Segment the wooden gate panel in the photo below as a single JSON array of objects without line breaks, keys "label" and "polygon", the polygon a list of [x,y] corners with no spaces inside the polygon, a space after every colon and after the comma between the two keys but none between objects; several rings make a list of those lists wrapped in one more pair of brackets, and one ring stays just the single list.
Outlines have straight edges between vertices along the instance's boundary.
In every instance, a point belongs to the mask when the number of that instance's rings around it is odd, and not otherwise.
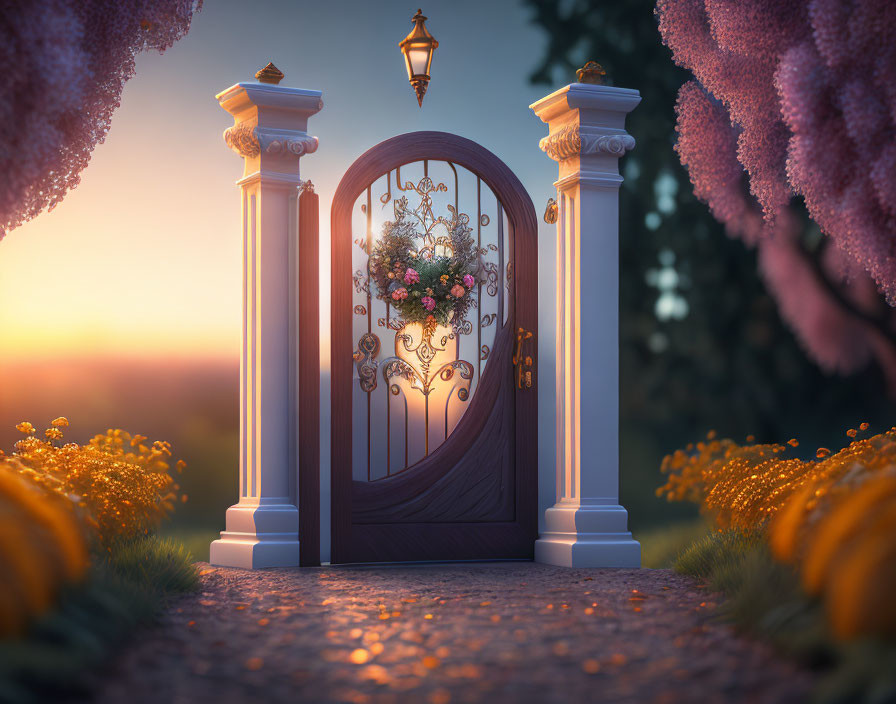
[{"label": "wooden gate panel", "polygon": [[[509,328],[505,328],[500,334],[470,408],[461,419],[453,434],[459,442],[445,443],[407,472],[383,481],[353,484],[352,518],[354,523],[399,522],[414,522],[426,516],[433,521],[456,521],[513,520],[516,508],[514,490],[514,456],[515,452],[513,390],[509,380],[511,373],[511,339]],[[494,488],[486,502],[482,498],[483,483]]]},{"label": "wooden gate panel", "polygon": [[300,566],[320,565],[320,421],[319,417],[320,399],[319,274],[319,199],[309,181],[303,188],[298,200],[299,243],[298,280],[302,282],[302,295],[298,296],[298,317],[301,327],[299,338],[298,392],[297,399],[299,423],[298,436],[298,486]]}]

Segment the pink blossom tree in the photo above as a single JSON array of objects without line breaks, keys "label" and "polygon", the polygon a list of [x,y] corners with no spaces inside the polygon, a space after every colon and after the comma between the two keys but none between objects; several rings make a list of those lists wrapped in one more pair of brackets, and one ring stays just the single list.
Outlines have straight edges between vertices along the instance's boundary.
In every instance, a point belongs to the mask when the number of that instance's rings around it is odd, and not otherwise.
[{"label": "pink blossom tree", "polygon": [[[663,41],[672,51],[674,61],[696,77],[681,88],[676,107],[679,157],[688,170],[696,194],[733,235],[758,248],[760,269],[785,318],[815,361],[827,370],[850,374],[875,358],[886,372],[892,394],[896,394],[896,316],[890,306],[896,305],[896,4],[889,0],[658,0],[656,11]],[[805,227],[799,211],[799,200],[818,227]]]},{"label": "pink blossom tree", "polygon": [[4,4],[0,12],[0,73],[5,77],[0,107],[0,239],[12,229],[58,203],[77,184],[95,146],[105,140],[113,111],[118,107],[124,83],[134,75],[135,55],[142,50],[155,49],[161,53],[186,34],[201,0],[32,0]]}]

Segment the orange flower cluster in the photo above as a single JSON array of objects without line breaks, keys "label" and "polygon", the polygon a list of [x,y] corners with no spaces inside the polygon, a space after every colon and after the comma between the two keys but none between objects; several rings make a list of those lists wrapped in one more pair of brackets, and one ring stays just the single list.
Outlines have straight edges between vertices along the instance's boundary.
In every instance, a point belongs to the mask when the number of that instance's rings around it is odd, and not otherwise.
[{"label": "orange flower cluster", "polygon": [[896,609],[892,597],[896,587],[896,427],[887,432],[854,443],[823,461],[835,464],[836,468],[824,476],[808,483],[795,493],[769,525],[769,541],[775,558],[798,566],[805,591],[822,597],[833,631],[841,638],[852,638],[863,635],[896,637]]},{"label": "orange flower cluster", "polygon": [[[20,423],[16,428],[27,437],[17,442],[13,456],[20,473],[44,489],[75,501],[83,510],[86,522],[94,528],[100,541],[107,545],[119,538],[146,534],[172,512],[177,502],[186,500],[170,471],[171,448],[169,443],[158,441],[148,444],[146,436],[130,434],[120,429],[110,429],[104,434],[96,436],[84,447],[74,443],[61,444],[64,427],[68,426],[68,420],[61,417],[54,420],[44,433],[45,439],[38,437],[31,423]],[[179,473],[185,465],[179,460],[175,466]]]},{"label": "orange flower cluster", "polygon": [[[671,500],[690,500],[700,503],[703,510],[715,516],[719,527],[743,529],[766,528],[772,552],[778,560],[796,565],[807,593],[823,598],[833,630],[842,639],[863,635],[896,636],[896,606],[890,597],[896,589],[896,426],[887,432],[854,441],[833,455],[827,448],[818,448],[815,461],[783,458],[786,447],[779,445],[740,445],[730,440],[718,440],[711,434],[705,441],[665,457],[663,467],[669,481],[657,491]],[[854,439],[859,432],[852,428],[846,434]],[[858,431],[867,431],[868,423],[862,423]],[[794,439],[788,445],[799,445]]]},{"label": "orange flower cluster", "polygon": [[729,439],[717,439],[714,432],[709,432],[707,439],[665,457],[660,470],[668,475],[666,484],[657,490],[657,495],[666,496],[669,501],[690,501],[701,505],[702,510],[714,517],[719,527],[750,530],[762,525],[798,487],[826,470],[822,463],[784,458],[787,446],[775,444],[753,444],[741,445]]},{"label": "orange flower cluster", "polygon": [[20,635],[32,617],[44,613],[54,602],[63,583],[80,579],[88,566],[88,554],[83,532],[70,500],[44,492],[23,477],[24,468],[16,458],[0,456],[0,563],[3,577],[0,581],[0,638]]}]

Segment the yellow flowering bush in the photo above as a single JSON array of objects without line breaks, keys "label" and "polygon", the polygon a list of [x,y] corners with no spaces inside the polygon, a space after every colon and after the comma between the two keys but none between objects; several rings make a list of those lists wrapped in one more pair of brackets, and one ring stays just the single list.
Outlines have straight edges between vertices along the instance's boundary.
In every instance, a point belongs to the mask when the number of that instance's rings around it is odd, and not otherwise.
[{"label": "yellow flowering bush", "polygon": [[[170,471],[171,448],[169,443],[160,441],[149,443],[144,435],[132,435],[120,429],[112,429],[91,439],[88,444],[62,443],[68,420],[61,416],[53,421],[40,438],[31,423],[24,422],[15,427],[26,436],[16,443],[13,455],[20,474],[46,490],[74,500],[81,509],[85,520],[103,544],[108,545],[117,539],[146,534],[172,512],[177,502],[186,500]],[[185,465],[179,460],[174,468],[179,473]]]},{"label": "yellow flowering bush", "polygon": [[[764,529],[774,557],[797,568],[806,591],[823,599],[833,632],[844,639],[863,635],[896,636],[896,604],[890,596],[896,591],[896,429],[854,441],[833,455],[827,448],[818,448],[815,461],[783,457],[788,447],[781,445],[742,445],[710,435],[706,440],[664,458],[662,469],[668,476],[666,484],[657,491],[671,500],[690,500],[699,503],[703,511],[713,516],[720,528]],[[852,438],[869,428],[867,422],[846,433]],[[787,445],[798,446],[796,439]]]},{"label": "yellow flowering bush", "polygon": [[24,478],[25,469],[16,458],[0,456],[0,638],[19,635],[33,617],[43,613],[53,604],[62,584],[82,578],[88,565],[88,553],[83,529],[75,513],[73,504],[69,499],[46,492]]},{"label": "yellow flowering bush", "polygon": [[785,446],[760,444],[741,445],[729,439],[718,439],[712,431],[706,439],[665,457],[660,470],[667,475],[667,482],[656,493],[672,501],[686,500],[699,504],[704,512],[712,515],[720,528],[736,528],[748,530],[767,519],[787,496],[815,469],[814,463],[791,459],[785,459],[781,456],[786,450]]}]

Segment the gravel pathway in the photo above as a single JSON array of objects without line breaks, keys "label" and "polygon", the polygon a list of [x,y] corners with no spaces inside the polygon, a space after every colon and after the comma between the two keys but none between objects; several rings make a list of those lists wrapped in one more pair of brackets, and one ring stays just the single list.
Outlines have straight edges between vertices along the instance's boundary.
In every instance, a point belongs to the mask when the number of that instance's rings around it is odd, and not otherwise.
[{"label": "gravel pathway", "polygon": [[97,701],[110,704],[269,702],[342,702],[360,704],[538,703],[621,702],[642,704],[768,702],[804,702],[812,683],[810,675],[779,659],[763,645],[738,637],[712,617],[717,597],[691,579],[663,570],[573,570],[519,562],[242,571],[199,564],[202,590],[175,603],[157,628],[145,632],[105,671]]}]

